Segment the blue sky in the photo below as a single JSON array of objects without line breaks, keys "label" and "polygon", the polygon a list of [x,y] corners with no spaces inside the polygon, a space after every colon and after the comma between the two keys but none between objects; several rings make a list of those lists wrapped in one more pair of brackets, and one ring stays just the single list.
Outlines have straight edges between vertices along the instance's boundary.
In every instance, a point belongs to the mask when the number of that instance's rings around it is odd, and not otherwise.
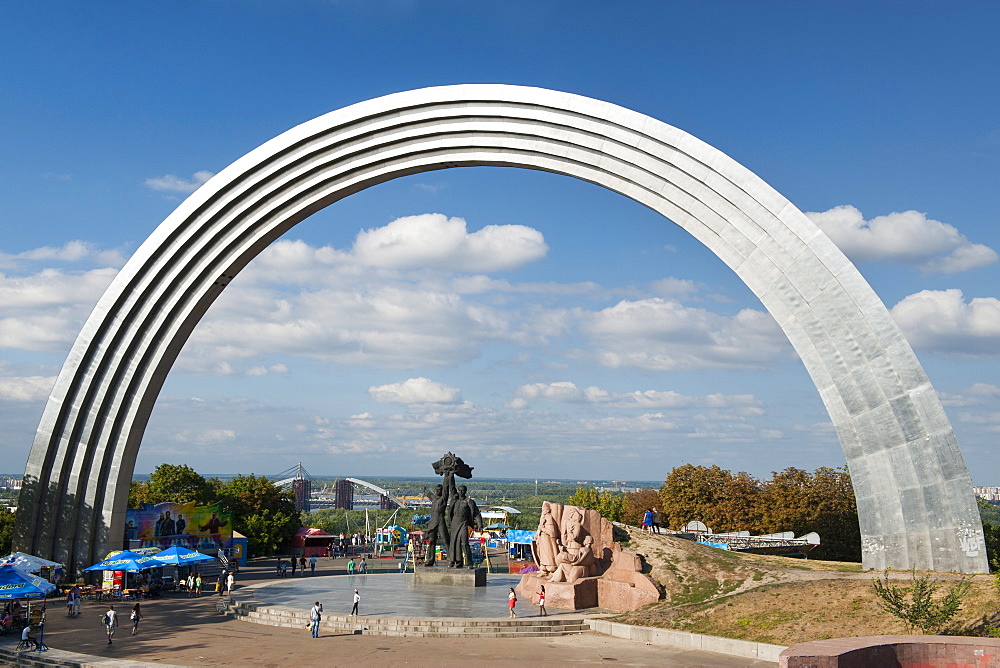
[{"label": "blue sky", "polygon": [[[709,142],[752,170],[812,217],[856,263],[906,333],[946,405],[976,484],[999,484],[1000,384],[1000,48],[997,3],[681,3],[511,2],[489,7],[474,2],[15,3],[0,22],[0,421],[4,471],[21,471],[51,383],[86,316],[125,259],[194,188],[235,159],[288,128],[342,106],[392,92],[452,83],[512,83],[563,90],[612,102],[660,119]],[[203,471],[277,473],[300,461],[313,473],[335,475],[429,475],[429,462],[448,449],[461,453],[484,476],[659,479],[682,462],[714,464],[763,476],[781,468],[843,465],[844,458],[814,387],[770,315],[725,265],[669,221],[618,195],[565,177],[514,169],[468,168],[407,177],[356,194],[301,223],[248,267],[204,319],[173,368],[148,427],[135,470],[147,473],[160,462],[185,463]],[[402,253],[386,254],[387,238],[406,240]]]}]

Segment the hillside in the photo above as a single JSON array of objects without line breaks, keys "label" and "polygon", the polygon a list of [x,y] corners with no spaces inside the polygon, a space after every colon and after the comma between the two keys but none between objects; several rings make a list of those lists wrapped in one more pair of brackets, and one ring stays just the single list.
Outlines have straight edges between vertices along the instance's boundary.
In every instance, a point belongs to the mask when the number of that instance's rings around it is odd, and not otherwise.
[{"label": "hillside", "polygon": [[[614,621],[786,645],[834,637],[906,633],[905,625],[878,607],[870,582],[880,573],[860,573],[860,564],[803,560],[723,551],[667,535],[649,535],[633,530],[626,548],[644,555],[651,568],[650,575],[665,588],[665,601],[634,612],[616,616]],[[992,576],[976,576],[955,628],[966,633],[982,624],[982,617],[997,613],[1000,601]],[[908,579],[912,575],[907,571],[893,576]],[[941,580],[955,580],[958,576],[938,575]]]}]

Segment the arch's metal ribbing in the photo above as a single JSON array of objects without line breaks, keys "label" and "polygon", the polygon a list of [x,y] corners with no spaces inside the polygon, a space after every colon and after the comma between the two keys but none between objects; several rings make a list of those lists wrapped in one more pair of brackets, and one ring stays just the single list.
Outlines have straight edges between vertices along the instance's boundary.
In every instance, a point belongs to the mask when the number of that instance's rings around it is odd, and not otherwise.
[{"label": "arch's metal ribbing", "polygon": [[233,163],[192,195],[159,226],[118,275],[81,331],[46,406],[28,463],[16,530],[17,548],[79,567],[101,558],[123,533],[125,502],[142,434],[163,380],[192,329],[230,280],[274,239],[317,210],[364,188],[405,175],[457,166],[494,165],[546,170],[583,179],[623,194],[655,210],[690,232],[737,272],[777,320],[809,370],[836,427],[852,474],[861,517],[865,566],[980,572],[987,571],[982,531],[967,469],[936,393],[887,310],[851,263],[802,213],[752,173],[712,147],[667,124],[608,103],[548,90],[499,85],[469,85],[423,89],[372,100],[327,114],[284,133]]}]

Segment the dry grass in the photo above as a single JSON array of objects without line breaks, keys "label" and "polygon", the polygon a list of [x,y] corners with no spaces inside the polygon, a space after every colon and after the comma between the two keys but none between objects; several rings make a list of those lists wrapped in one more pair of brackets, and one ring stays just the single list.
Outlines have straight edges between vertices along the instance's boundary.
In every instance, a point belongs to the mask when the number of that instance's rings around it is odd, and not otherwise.
[{"label": "dry grass", "polygon": [[[649,535],[632,532],[628,550],[643,553],[652,568],[650,575],[664,586],[666,597],[663,602],[614,618],[624,623],[673,629],[785,645],[828,638],[906,633],[903,624],[878,606],[870,582],[880,573],[861,573],[859,564],[802,560],[728,552],[665,535]],[[990,576],[977,576],[952,632],[970,632],[1000,608],[1000,599]],[[909,578],[911,573],[897,573],[894,577]]]}]

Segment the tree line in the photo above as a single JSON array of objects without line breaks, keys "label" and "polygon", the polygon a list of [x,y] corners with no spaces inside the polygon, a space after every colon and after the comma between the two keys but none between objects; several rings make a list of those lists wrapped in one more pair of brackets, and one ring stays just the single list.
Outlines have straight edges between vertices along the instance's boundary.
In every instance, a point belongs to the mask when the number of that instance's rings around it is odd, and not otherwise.
[{"label": "tree line", "polygon": [[836,469],[823,467],[810,472],[792,467],[773,473],[770,479],[760,480],[745,472],[734,473],[718,466],[699,466],[688,464],[672,469],[659,490],[642,490],[630,494],[599,493],[594,488],[579,488],[570,498],[568,503],[594,509],[610,520],[639,526],[647,509],[657,509],[661,526],[678,530],[691,520],[701,520],[716,533],[747,530],[756,535],[792,531],[798,536],[811,532],[819,533],[822,543],[809,555],[824,560],[861,561],[861,542],[857,508],[849,473],[843,468]]},{"label": "tree line", "polygon": [[238,475],[226,483],[214,477],[207,479],[186,465],[160,464],[146,481],[132,481],[129,496],[129,508],[138,508],[140,503],[155,504],[166,502],[188,503],[193,502],[201,506],[220,504],[225,511],[232,514],[233,529],[247,537],[250,557],[274,555],[283,543],[292,537],[302,525],[300,513],[295,509],[294,495],[289,491],[280,489],[264,476]]}]

